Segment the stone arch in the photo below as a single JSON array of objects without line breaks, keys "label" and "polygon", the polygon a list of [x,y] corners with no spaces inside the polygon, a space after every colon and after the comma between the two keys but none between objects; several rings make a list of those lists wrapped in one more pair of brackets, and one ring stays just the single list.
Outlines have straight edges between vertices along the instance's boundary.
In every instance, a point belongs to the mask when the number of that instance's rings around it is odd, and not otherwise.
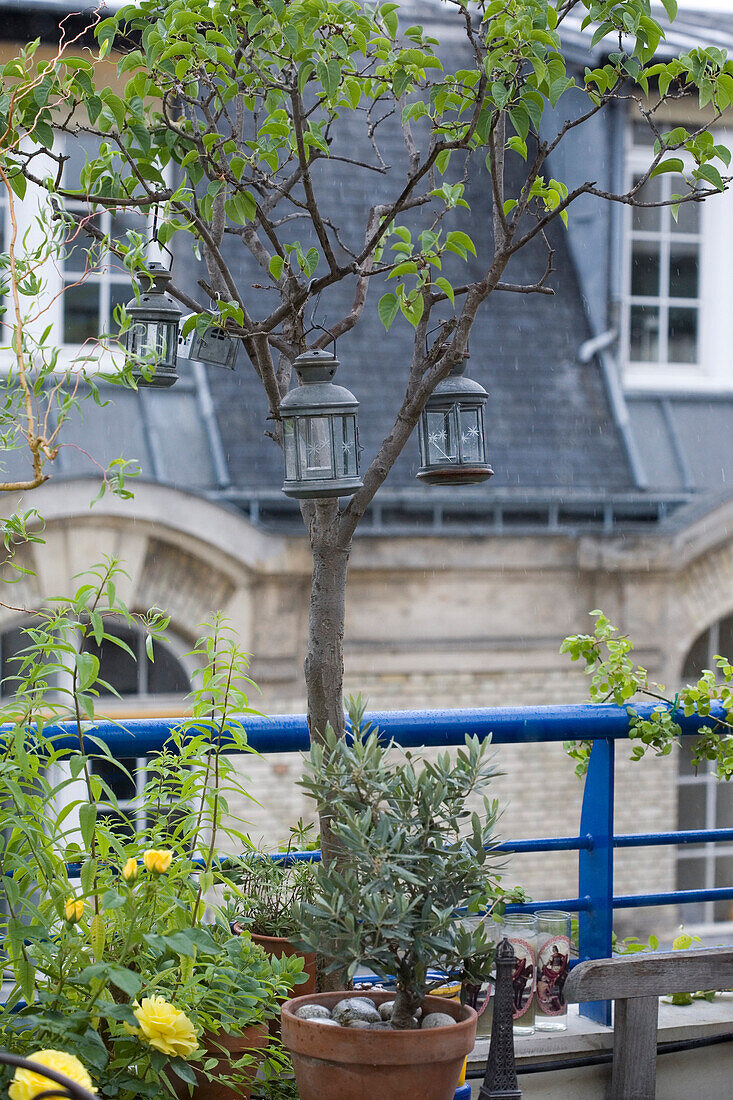
[{"label": "stone arch", "polygon": [[[16,505],[20,508],[32,505],[45,520],[42,545],[22,547],[22,564],[35,572],[11,591],[19,606],[38,607],[53,595],[68,595],[79,582],[72,579],[108,555],[123,561],[128,575],[118,580],[119,597],[135,612],[158,605],[171,615],[171,630],[181,641],[180,654],[202,633],[202,626],[218,610],[229,619],[242,647],[257,657],[253,678],[275,694],[271,706],[290,706],[300,678],[310,560],[304,540],[272,535],[253,527],[243,515],[193,494],[150,482],[136,485],[134,499],[126,501],[108,495],[89,510],[98,485],[90,479],[45,484]],[[0,629],[17,614],[0,606]]]}]

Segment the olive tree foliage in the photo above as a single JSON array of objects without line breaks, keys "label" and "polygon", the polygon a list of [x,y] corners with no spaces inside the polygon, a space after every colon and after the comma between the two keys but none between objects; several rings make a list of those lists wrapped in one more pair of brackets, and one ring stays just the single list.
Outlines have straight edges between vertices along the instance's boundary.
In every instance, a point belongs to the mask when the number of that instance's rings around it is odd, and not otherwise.
[{"label": "olive tree foliage", "polygon": [[[415,330],[412,358],[404,367],[404,391],[390,430],[363,476],[364,485],[343,508],[336,500],[306,501],[301,507],[313,554],[312,598],[305,670],[311,733],[343,732],[342,649],[347,564],[354,531],[412,433],[430,393],[464,355],[476,315],[493,293],[551,294],[552,251],[545,233],[555,218],[566,222],[579,195],[644,206],[639,191],[654,172],[675,171],[685,182],[671,203],[697,201],[725,187],[729,155],[706,126],[664,132],[662,105],[691,96],[705,109],[708,124],[733,102],[733,65],[719,49],[695,49],[674,61],[654,61],[664,31],[646,0],[437,0],[424,6],[464,36],[462,68],[445,69],[438,41],[418,25],[406,25],[397,4],[336,0],[138,0],[98,23],[95,51],[65,51],[29,86],[30,58],[3,67],[0,115],[14,137],[23,126],[30,141],[6,141],[0,163],[12,188],[33,180],[59,203],[82,199],[93,210],[157,211],[159,240],[166,245],[178,232],[189,235],[206,264],[198,292],[175,275],[171,293],[190,311],[199,330],[218,325],[240,339],[270,403],[267,432],[280,441],[279,402],[290,386],[292,361],[307,345],[327,346],[330,335],[308,340],[308,317],[318,294],[333,336],[340,336],[359,324],[365,309],[378,310],[385,327],[406,322]],[[548,160],[566,136],[619,100],[630,101],[655,137],[648,170],[627,194],[606,193],[590,178],[572,189],[549,173]],[[561,37],[563,20],[579,9],[596,40],[611,32],[618,45],[605,64],[577,79],[568,73]],[[484,174],[494,236],[483,255],[462,225],[466,173],[472,159]],[[359,225],[338,223],[328,202],[338,169],[365,176],[373,201]],[[98,139],[99,151],[85,164],[80,187],[64,184],[64,150],[53,143],[58,133]],[[512,257],[538,238],[547,244],[547,267],[531,285],[517,285],[503,278]],[[104,241],[132,270],[144,265],[145,241],[131,233],[125,239]],[[227,260],[231,252],[232,241],[260,266],[259,284],[241,285]],[[404,140],[405,157],[394,167],[384,157],[379,135],[396,124]],[[335,319],[328,294],[344,282],[351,306]],[[125,89],[118,95],[103,74],[115,56]],[[521,183],[508,191],[504,172],[510,157],[521,170]],[[60,215],[103,237],[87,214]],[[470,256],[475,278],[465,282],[452,271]],[[544,119],[548,106],[568,120],[555,129]],[[362,126],[362,144],[336,139]],[[675,0],[664,0],[669,19],[675,16]]]}]

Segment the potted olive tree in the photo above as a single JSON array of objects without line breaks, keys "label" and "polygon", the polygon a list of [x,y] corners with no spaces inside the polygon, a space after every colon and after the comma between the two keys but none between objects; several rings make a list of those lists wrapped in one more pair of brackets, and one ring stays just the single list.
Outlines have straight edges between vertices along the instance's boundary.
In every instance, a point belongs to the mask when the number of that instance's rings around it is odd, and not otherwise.
[{"label": "potted olive tree", "polygon": [[[304,944],[330,960],[328,970],[342,973],[346,984],[361,964],[394,981],[395,992],[370,994],[371,1003],[354,991],[329,992],[291,999],[282,1008],[282,1038],[291,1055],[301,1100],[318,1100],[325,1096],[346,1096],[354,1100],[381,1095],[424,1100],[452,1100],[464,1058],[475,1043],[476,1014],[469,1006],[428,995],[444,978],[431,982],[431,973],[460,974],[468,981],[479,981],[490,972],[493,947],[482,924],[470,929],[460,918],[461,907],[491,904],[500,896],[494,835],[498,804],[486,795],[495,772],[485,743],[470,737],[458,752],[422,760],[381,741],[377,730],[365,732],[358,721],[352,739],[341,740],[328,730],[324,745],[313,744],[303,784],[317,804],[322,821],[327,820],[341,859],[318,867],[316,896],[299,908]],[[339,804],[338,818],[329,819],[329,807]]]}]

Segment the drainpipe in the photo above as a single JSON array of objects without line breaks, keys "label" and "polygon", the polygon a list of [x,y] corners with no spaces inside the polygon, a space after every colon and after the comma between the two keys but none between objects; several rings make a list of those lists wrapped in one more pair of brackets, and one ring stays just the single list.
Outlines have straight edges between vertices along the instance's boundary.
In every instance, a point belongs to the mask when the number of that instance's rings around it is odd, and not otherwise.
[{"label": "drainpipe", "polygon": [[600,365],[614,420],[620,432],[624,448],[635,485],[639,489],[644,490],[649,487],[649,481],[632,430],[628,408],[619,378],[615,360],[607,349],[617,340],[618,332],[614,329],[610,329],[585,341],[578,349],[577,358],[583,364],[588,364],[596,355]]}]

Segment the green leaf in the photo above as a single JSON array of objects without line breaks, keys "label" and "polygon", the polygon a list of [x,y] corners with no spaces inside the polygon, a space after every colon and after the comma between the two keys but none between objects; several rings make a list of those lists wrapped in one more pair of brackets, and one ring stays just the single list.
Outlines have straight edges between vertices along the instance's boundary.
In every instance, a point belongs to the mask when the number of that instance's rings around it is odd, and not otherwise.
[{"label": "green leaf", "polygon": [[284,258],[278,255],[274,255],[269,262],[269,271],[273,278],[277,281],[280,279],[284,268]]},{"label": "green leaf", "polygon": [[708,163],[702,165],[692,173],[694,177],[700,179],[704,179],[720,191],[724,191],[724,184],[719,172],[714,166]]},{"label": "green leaf", "polygon": [[684,172],[684,162],[679,158],[670,158],[656,166],[651,173],[652,177],[665,173],[671,172],[680,173]]},{"label": "green leaf", "polygon": [[389,275],[388,278],[392,278],[401,276],[405,274],[415,274],[418,270],[417,264],[413,261],[409,260],[401,263],[396,266]]},{"label": "green leaf", "polygon": [[661,0],[670,22],[674,21],[677,15],[678,6],[676,0]]},{"label": "green leaf", "polygon": [[255,199],[249,191],[238,192],[233,196],[225,201],[225,211],[228,217],[236,224],[244,225],[249,221],[254,220],[257,214],[257,209]]},{"label": "green leaf", "polygon": [[435,280],[435,285],[439,287],[446,295],[453,306],[455,303],[453,287],[447,279],[441,276]]},{"label": "green leaf", "polygon": [[93,803],[84,803],[79,808],[79,822],[83,843],[87,850],[91,849],[95,831],[97,816],[97,806]]},{"label": "green leaf", "polygon": [[76,689],[80,692],[84,692],[96,682],[99,671],[99,659],[91,653],[85,652],[81,652],[76,655],[75,660],[77,671],[77,680]]},{"label": "green leaf", "polygon": [[396,295],[391,293],[387,293],[380,298],[378,305],[378,314],[386,330],[389,330],[399,311],[399,304]]},{"label": "green leaf", "polygon": [[475,257],[476,253],[476,249],[474,244],[470,237],[464,232],[460,231],[450,231],[446,237],[446,245],[451,251],[455,251],[462,255],[465,260],[466,253],[471,252]]}]

